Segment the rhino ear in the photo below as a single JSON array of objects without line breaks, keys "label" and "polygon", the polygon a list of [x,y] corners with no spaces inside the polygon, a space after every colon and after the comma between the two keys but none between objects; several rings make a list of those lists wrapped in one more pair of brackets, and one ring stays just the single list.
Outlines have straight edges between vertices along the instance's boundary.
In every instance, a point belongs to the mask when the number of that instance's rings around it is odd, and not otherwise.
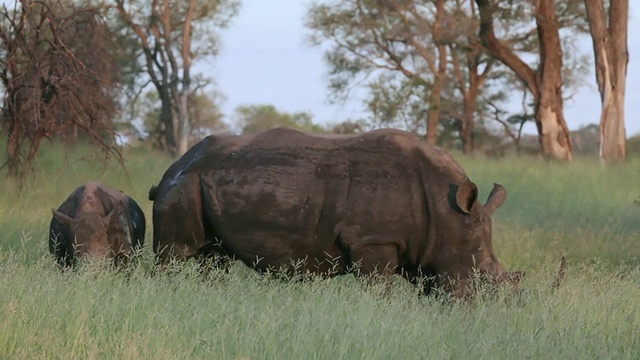
[{"label": "rhino ear", "polygon": [[453,198],[455,201],[456,208],[466,214],[469,214],[474,204],[477,199],[478,192],[477,187],[473,182],[468,181],[460,185],[450,185],[450,199],[454,194]]},{"label": "rhino ear", "polygon": [[62,213],[52,208],[52,213],[54,218],[64,226],[67,227],[71,227],[76,221],[65,214]]},{"label": "rhino ear", "polygon": [[114,206],[105,217],[105,218],[108,222],[112,224],[118,221],[124,214],[124,210],[122,206]]},{"label": "rhino ear", "polygon": [[504,187],[499,184],[495,183],[494,182],[494,186],[484,206],[487,211],[491,214],[506,200],[507,193]]},{"label": "rhino ear", "polygon": [[115,206],[104,218],[108,227],[108,233],[113,234],[117,234],[120,236],[124,236],[124,239],[130,244],[134,243],[132,241],[130,228],[131,224],[130,220],[127,216],[127,209],[122,206]]},{"label": "rhino ear", "polygon": [[106,191],[101,187],[99,186],[95,188],[95,194],[98,198],[99,200],[106,208],[113,207],[115,204],[113,197]]}]

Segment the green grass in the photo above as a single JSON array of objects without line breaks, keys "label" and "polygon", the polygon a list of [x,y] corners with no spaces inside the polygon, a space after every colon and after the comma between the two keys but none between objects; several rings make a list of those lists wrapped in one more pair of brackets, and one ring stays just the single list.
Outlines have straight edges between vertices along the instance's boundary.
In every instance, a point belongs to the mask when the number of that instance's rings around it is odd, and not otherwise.
[{"label": "green grass", "polygon": [[[595,158],[580,158],[570,165],[547,162],[529,157],[494,160],[482,157],[457,158],[486,198],[494,181],[503,184],[509,193],[507,201],[494,215],[494,245],[498,257],[507,269],[527,270],[522,298],[516,301],[500,293],[497,299],[481,296],[470,303],[447,303],[435,298],[418,296],[415,288],[398,278],[388,292],[378,285],[368,287],[348,276],[325,280],[285,281],[259,275],[236,263],[228,274],[216,272],[203,279],[191,263],[172,275],[151,273],[151,202],[145,199],[150,185],[157,183],[171,160],[162,154],[136,150],[126,151],[128,176],[117,166],[76,160],[84,155],[82,149],[71,154],[65,162],[57,149],[46,149],[35,174],[21,195],[12,190],[16,185],[3,178],[0,183],[0,229],[0,359],[58,358],[131,359],[490,359],[640,359],[640,207],[634,202],[640,198],[640,162],[637,158],[620,167],[601,168]],[[98,264],[89,264],[74,272],[60,274],[48,254],[46,239],[51,207],[57,207],[75,187],[86,180],[100,180],[135,197],[145,212],[149,223],[145,253],[140,265],[129,272],[114,272]],[[565,281],[556,293],[549,290],[559,259],[566,255],[569,266]]]}]

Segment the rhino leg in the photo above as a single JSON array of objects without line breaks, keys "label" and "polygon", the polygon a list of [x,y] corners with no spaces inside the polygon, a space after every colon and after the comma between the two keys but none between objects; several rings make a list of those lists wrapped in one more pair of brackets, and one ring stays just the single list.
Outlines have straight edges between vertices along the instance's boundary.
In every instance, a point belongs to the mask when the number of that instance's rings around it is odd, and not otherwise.
[{"label": "rhino leg", "polygon": [[161,221],[154,221],[154,251],[156,255],[157,264],[166,265],[173,261],[185,261],[199,254],[198,244],[204,237],[204,232],[201,225],[196,221],[187,217],[182,217],[180,225],[168,226],[164,226]]},{"label": "rhino leg", "polygon": [[385,282],[389,281],[389,277],[397,272],[398,264],[398,250],[395,244],[388,244],[368,245],[358,247],[349,251],[349,257],[352,265],[355,269],[358,276],[371,278],[376,275],[381,275]]},{"label": "rhino leg", "polygon": [[157,264],[165,265],[173,261],[185,261],[200,254],[205,242],[205,231],[202,216],[202,203],[200,199],[199,187],[186,183],[181,187],[175,186],[155,200],[153,214],[153,249],[156,255]]},{"label": "rhino leg", "polygon": [[383,235],[376,234],[372,235],[363,230],[361,226],[345,226],[341,224],[337,241],[337,245],[345,251],[345,259],[348,267],[358,276],[371,278],[375,275],[380,275],[384,278],[387,279],[398,271],[399,259],[399,254],[398,243],[390,239]]},{"label": "rhino leg", "polygon": [[215,269],[219,269],[225,271],[223,272],[228,273],[232,262],[232,259],[227,255],[224,252],[219,246],[206,246],[202,251],[197,257],[198,261],[199,261],[200,271],[202,275],[206,275]]}]

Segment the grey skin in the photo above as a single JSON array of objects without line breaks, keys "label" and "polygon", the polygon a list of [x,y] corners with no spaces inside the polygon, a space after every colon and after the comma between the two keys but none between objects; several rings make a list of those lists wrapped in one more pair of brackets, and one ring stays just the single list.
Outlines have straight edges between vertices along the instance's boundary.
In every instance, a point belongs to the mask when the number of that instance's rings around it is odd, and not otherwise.
[{"label": "grey skin", "polygon": [[149,196],[153,201],[154,251],[161,265],[174,260],[183,261],[193,257],[203,260],[217,255],[230,259],[238,259],[258,271],[282,270],[288,272],[302,271],[327,275],[339,275],[357,268],[357,274],[363,276],[380,273],[384,276],[399,274],[416,284],[424,275],[435,280],[426,287],[439,287],[459,297],[465,296],[473,273],[478,272],[495,281],[517,284],[522,274],[506,272],[493,253],[491,214],[506,200],[506,189],[496,184],[484,205],[478,199],[478,189],[452,157],[439,148],[423,142],[413,135],[399,130],[383,129],[355,135],[318,135],[280,128],[253,135],[206,137],[168,168],[157,187],[152,187]]}]

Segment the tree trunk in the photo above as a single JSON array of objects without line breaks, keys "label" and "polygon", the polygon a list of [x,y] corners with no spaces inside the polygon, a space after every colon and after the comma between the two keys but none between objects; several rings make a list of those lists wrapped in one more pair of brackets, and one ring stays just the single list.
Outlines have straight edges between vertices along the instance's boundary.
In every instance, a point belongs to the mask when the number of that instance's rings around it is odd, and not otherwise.
[{"label": "tree trunk", "polygon": [[481,18],[479,35],[485,48],[495,57],[514,71],[517,76],[524,82],[533,95],[535,106],[535,118],[543,154],[551,158],[568,161],[572,160],[572,146],[569,131],[563,114],[562,99],[562,50],[559,35],[557,19],[553,0],[537,0],[536,19],[538,37],[540,44],[540,62],[539,69],[534,72],[530,67],[509,48],[500,42],[495,36],[493,29],[493,6],[489,0],[476,0]]},{"label": "tree trunk", "polygon": [[[462,95],[463,101],[463,112],[461,122],[460,139],[462,143],[462,149],[464,154],[472,154],[475,146],[473,139],[473,133],[475,125],[474,118],[477,105],[477,99],[481,88],[486,80],[493,63],[493,61],[488,61],[485,66],[482,72],[479,72],[480,59],[482,50],[475,43],[475,39],[469,39],[469,43],[474,45],[470,48],[463,48],[465,52],[467,72],[466,77],[461,68],[462,66],[457,52],[461,50],[450,44],[450,52],[454,74],[457,81],[457,86]],[[473,1],[471,3],[473,7]]]},{"label": "tree trunk", "polygon": [[431,144],[437,144],[438,140],[438,133],[439,119],[441,104],[441,94],[445,84],[448,60],[447,57],[447,46],[441,42],[444,13],[444,6],[445,0],[436,0],[436,16],[431,34],[434,42],[437,46],[438,56],[437,73],[434,73],[435,80],[429,96],[429,107],[427,121],[427,128],[426,141]]},{"label": "tree trunk", "polygon": [[6,162],[8,173],[7,171],[7,176],[11,178],[21,178],[21,159],[20,146],[17,142],[18,137],[15,134],[17,129],[12,130],[12,136],[7,136],[7,144],[6,148],[7,154],[7,162]]},{"label": "tree trunk", "polygon": [[178,145],[177,152],[179,156],[185,155],[189,147],[190,124],[188,106],[189,106],[188,97],[191,90],[191,80],[190,76],[191,58],[191,30],[193,15],[195,9],[196,1],[190,0],[185,19],[184,28],[182,36],[182,45],[180,53],[182,60],[182,70],[181,89],[174,88],[174,93],[177,94],[177,107],[178,133],[177,137]]},{"label": "tree trunk", "polygon": [[21,113],[24,117],[24,108],[22,99],[15,94],[10,93],[8,98],[6,96],[3,102],[2,116],[4,121],[3,126],[5,127],[0,127],[0,131],[5,130],[7,135],[6,146],[6,163],[0,167],[7,165],[7,177],[16,179],[23,180],[26,173],[23,162],[23,146],[24,136],[23,117],[19,116]]},{"label": "tree trunk", "polygon": [[178,125],[177,150],[177,155],[181,156],[185,154],[189,148],[189,141],[190,126],[188,116],[188,103],[187,96],[186,92],[180,94],[180,97],[177,111],[178,111]]},{"label": "tree trunk", "polygon": [[439,45],[438,48],[439,61],[438,66],[438,72],[435,76],[435,81],[429,95],[429,107],[427,121],[427,134],[426,139],[428,143],[436,145],[438,141],[438,133],[439,119],[441,104],[441,94],[445,84],[447,65],[447,51],[445,45]]},{"label": "tree trunk", "polygon": [[426,141],[430,144],[436,145],[438,142],[438,130],[439,124],[440,104],[440,100],[441,94],[444,84],[444,82],[440,80],[436,74],[436,78],[434,85],[432,89],[429,93],[428,101],[429,105],[426,122]]},{"label": "tree trunk", "polygon": [[609,21],[607,26],[605,16],[604,6],[601,0],[585,0],[595,56],[596,76],[602,103],[602,111],[600,121],[600,159],[605,164],[610,164],[622,162],[626,159],[626,135],[624,111],[624,101],[626,89],[626,79],[628,59],[627,29],[628,25],[628,0],[620,0],[612,1],[609,10]]},{"label": "tree trunk", "polygon": [[602,162],[606,164],[610,164],[622,162],[626,159],[626,132],[624,118],[624,105],[625,91],[622,85],[622,89],[611,86],[609,93],[603,96],[603,106],[600,123],[601,138],[600,151],[600,157]]},{"label": "tree trunk", "polygon": [[175,135],[174,120],[171,98],[167,91],[162,89],[158,89],[160,97],[161,107],[160,116],[160,120],[164,125],[164,129],[165,151],[175,155],[177,151],[177,144]]},{"label": "tree trunk", "polygon": [[474,147],[473,139],[474,121],[475,110],[477,101],[477,89],[470,88],[464,100],[464,106],[462,123],[461,130],[461,137],[463,154],[472,154]]},{"label": "tree trunk", "polygon": [[544,156],[562,160],[572,160],[572,146],[569,131],[563,113],[562,84],[562,50],[559,35],[559,29],[553,0],[539,0],[536,13],[536,20],[540,45],[540,67],[537,74],[539,95],[534,94],[535,104],[535,117]]},{"label": "tree trunk", "polygon": [[543,86],[543,90],[539,95],[539,99],[535,103],[535,118],[539,136],[539,140],[541,144],[544,156],[549,158],[572,161],[572,147],[568,129],[567,130],[562,108],[562,99],[561,94],[557,92],[545,91]]}]

